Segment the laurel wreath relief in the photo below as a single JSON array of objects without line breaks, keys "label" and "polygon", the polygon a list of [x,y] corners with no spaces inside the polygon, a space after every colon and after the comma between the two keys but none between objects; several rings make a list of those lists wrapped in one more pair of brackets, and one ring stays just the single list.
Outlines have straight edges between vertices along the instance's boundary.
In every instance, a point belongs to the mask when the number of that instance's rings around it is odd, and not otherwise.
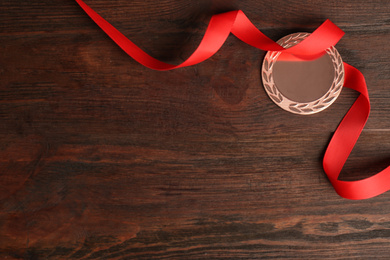
[{"label": "laurel wreath relief", "polygon": [[[273,66],[280,54],[280,52],[268,52],[264,60],[262,70],[262,78],[264,87],[269,97],[278,105],[284,109],[293,113],[300,114],[313,114],[322,111],[333,103],[340,93],[344,82],[344,66],[341,57],[335,47],[332,47],[325,51],[331,58],[335,72],[333,82],[329,90],[320,98],[311,102],[305,103],[300,103],[289,99],[280,92],[274,82],[273,75]],[[295,33],[279,40],[278,43],[285,48],[289,48],[297,44],[311,34],[307,33]]]}]

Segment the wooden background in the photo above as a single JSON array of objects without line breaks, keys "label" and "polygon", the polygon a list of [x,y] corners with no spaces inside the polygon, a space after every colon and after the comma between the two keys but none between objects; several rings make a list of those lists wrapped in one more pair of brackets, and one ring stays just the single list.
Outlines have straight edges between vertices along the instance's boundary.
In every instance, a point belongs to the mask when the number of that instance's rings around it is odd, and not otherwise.
[{"label": "wooden background", "polygon": [[[196,66],[165,72],[154,71],[139,65],[109,39],[72,0],[45,0],[39,1],[1,0],[0,8],[0,259],[302,259],[388,259],[390,250],[390,192],[362,202],[342,199],[334,192],[321,167],[322,156],[334,130],[357,96],[355,92],[345,89],[337,101],[325,111],[311,116],[294,115],[280,109],[269,100],[262,87],[259,70],[265,53],[247,45],[232,36],[214,57]],[[274,40],[294,31],[314,31],[327,17],[347,32],[337,47],[344,60],[362,71],[366,78],[372,103],[371,116],[342,173],[341,179],[354,180],[372,175],[390,164],[390,3],[386,0],[348,0],[295,1],[285,0],[203,1],[167,0],[160,1],[86,0],[88,4],[143,49],[158,59],[177,64],[189,56],[199,44],[211,15],[241,8],[255,25]]]}]

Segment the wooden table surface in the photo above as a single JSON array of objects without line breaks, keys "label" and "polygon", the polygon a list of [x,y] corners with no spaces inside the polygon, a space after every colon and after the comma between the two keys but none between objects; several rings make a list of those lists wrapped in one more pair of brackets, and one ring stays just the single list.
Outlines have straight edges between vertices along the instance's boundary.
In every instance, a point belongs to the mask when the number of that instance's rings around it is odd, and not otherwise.
[{"label": "wooden table surface", "polygon": [[[0,8],[0,259],[359,259],[390,259],[390,192],[364,201],[349,201],[338,196],[325,176],[321,164],[325,148],[338,124],[358,95],[351,90],[344,89],[337,101],[325,111],[311,116],[294,115],[280,109],[269,99],[263,89],[259,71],[265,52],[252,48],[231,35],[216,56],[198,65],[167,72],[153,71],[142,66],[129,57],[99,29],[75,2],[70,0],[31,1],[1,0]],[[328,17],[347,33],[337,46],[344,60],[362,71],[367,81],[372,104],[371,116],[340,177],[345,180],[356,180],[373,175],[390,164],[390,3],[386,0],[342,0],[300,1],[276,0],[212,1],[86,0],[89,5],[148,53],[163,61],[178,64],[190,55],[198,45],[212,14],[241,9],[257,27],[274,40],[293,32],[312,31]]]}]

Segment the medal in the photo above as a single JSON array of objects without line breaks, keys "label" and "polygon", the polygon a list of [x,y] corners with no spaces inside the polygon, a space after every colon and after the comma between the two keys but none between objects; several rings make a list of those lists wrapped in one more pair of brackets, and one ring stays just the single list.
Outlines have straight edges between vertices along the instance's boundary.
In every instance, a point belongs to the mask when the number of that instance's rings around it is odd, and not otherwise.
[{"label": "medal", "polygon": [[[344,81],[344,67],[341,57],[335,47],[333,46],[328,49],[324,55],[319,58],[312,60],[303,60],[286,55],[280,52],[270,51],[265,56],[262,67],[262,80],[265,91],[273,102],[283,109],[292,113],[306,115],[317,113],[329,107],[337,98],[341,92]],[[276,42],[286,49],[298,44],[310,35],[309,33],[295,33],[284,37]]]}]

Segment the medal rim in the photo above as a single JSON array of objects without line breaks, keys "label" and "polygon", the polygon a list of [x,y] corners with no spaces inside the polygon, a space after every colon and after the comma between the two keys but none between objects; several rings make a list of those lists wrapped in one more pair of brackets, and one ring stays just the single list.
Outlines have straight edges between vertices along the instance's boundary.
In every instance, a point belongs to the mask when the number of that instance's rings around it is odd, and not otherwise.
[{"label": "medal rim", "polygon": [[[263,86],[270,99],[276,104],[283,109],[294,114],[307,115],[315,114],[324,110],[334,103],[337,98],[340,94],[343,86],[345,73],[342,59],[336,48],[332,46],[325,51],[330,57],[335,71],[333,81],[328,90],[324,95],[317,99],[309,102],[300,102],[292,100],[284,96],[278,89],[273,78],[273,66],[281,52],[273,51],[268,51],[263,60],[261,73]],[[310,33],[300,32],[298,33],[294,33],[283,37],[276,42],[285,48],[291,47],[297,44],[310,35]]]}]

